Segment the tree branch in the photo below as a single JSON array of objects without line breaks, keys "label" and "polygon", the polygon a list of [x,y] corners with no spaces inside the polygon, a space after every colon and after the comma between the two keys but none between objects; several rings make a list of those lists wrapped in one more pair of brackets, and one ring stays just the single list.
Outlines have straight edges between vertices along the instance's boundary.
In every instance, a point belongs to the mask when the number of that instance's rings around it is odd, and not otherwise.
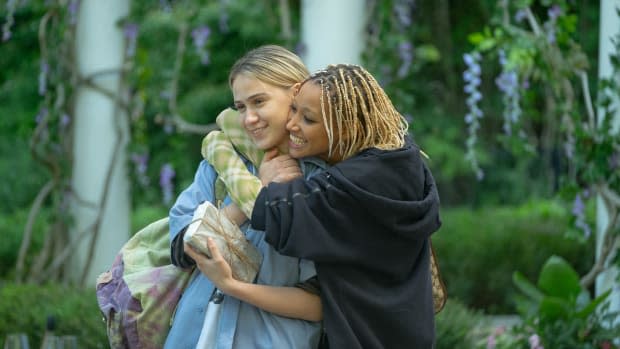
[{"label": "tree branch", "polygon": [[44,201],[56,186],[56,179],[50,179],[41,189],[37,195],[33,203],[28,216],[27,222],[25,226],[18,255],[16,267],[16,282],[21,283],[23,279],[23,273],[25,257],[29,248],[32,236],[32,229],[37,216],[39,213]]},{"label": "tree branch", "polygon": [[595,114],[590,93],[588,80],[586,72],[582,70],[577,71],[577,75],[580,77],[582,90],[587,113],[588,117],[588,123],[592,131],[596,129]]},{"label": "tree branch", "polygon": [[288,0],[279,0],[280,15],[281,33],[282,37],[288,42],[292,37],[292,35],[290,9]]}]

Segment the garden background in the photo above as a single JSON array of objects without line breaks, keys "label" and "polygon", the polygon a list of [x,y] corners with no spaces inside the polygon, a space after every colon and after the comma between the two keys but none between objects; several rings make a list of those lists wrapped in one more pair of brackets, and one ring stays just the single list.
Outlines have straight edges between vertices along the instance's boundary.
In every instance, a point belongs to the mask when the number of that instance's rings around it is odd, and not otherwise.
[{"label": "garden background", "polygon": [[[614,312],[599,308],[592,276],[619,262],[617,209],[620,186],[620,141],[613,125],[613,102],[618,90],[618,37],[610,80],[598,77],[601,2],[597,1],[407,0],[365,1],[367,8],[362,64],[376,76],[410,124],[411,135],[430,157],[428,162],[437,181],[442,202],[442,227],[432,239],[449,296],[447,307],[437,316],[438,348],[534,348],[539,344],[547,348],[611,348],[619,346]],[[74,221],[71,212],[72,191],[74,119],[77,86],[88,83],[76,75],[74,47],[80,0],[8,0],[0,11],[3,27],[0,61],[0,236],[0,342],[10,332],[26,332],[35,346],[40,342],[48,315],[56,318],[58,334],[77,334],[83,348],[106,348],[107,343],[91,280],[79,286],[71,276],[71,253],[64,255]],[[206,127],[232,100],[227,83],[228,68],[246,51],[261,44],[278,43],[304,56],[300,27],[303,0],[198,0],[158,1],[132,0],[129,15],[118,23],[126,40],[123,81],[128,88],[117,99],[129,125],[130,135],[126,155],[130,181],[131,233],[165,215],[176,195],[191,182],[201,156],[199,149]],[[597,198],[610,204],[607,250],[602,266],[597,270],[596,248]],[[559,290],[545,284],[543,266],[559,271],[564,288]],[[519,315],[519,324],[515,328],[497,327],[488,316]],[[560,304],[548,313],[548,303]],[[589,123],[592,108],[597,122]]]}]

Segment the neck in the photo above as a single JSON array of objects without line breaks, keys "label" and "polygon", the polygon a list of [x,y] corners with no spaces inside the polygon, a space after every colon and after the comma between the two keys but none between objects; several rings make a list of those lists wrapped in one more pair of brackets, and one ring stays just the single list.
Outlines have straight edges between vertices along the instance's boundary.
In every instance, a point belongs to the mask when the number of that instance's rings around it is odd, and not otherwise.
[{"label": "neck", "polygon": [[288,140],[286,143],[280,144],[280,145],[276,147],[278,151],[279,156],[280,155],[284,154],[288,154],[289,153],[288,142]]}]

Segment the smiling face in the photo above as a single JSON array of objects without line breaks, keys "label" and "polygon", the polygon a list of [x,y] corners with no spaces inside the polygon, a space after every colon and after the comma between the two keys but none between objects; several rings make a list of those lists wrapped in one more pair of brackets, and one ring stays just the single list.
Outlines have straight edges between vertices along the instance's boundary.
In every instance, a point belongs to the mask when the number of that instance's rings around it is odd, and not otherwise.
[{"label": "smiling face", "polygon": [[232,84],[232,90],[235,108],[239,111],[242,123],[246,131],[255,143],[259,149],[266,150],[276,148],[282,153],[288,153],[288,133],[285,126],[287,122],[288,113],[293,94],[291,89],[270,85],[249,74],[242,73],[236,76]]},{"label": "smiling face", "polygon": [[[311,156],[316,156],[332,164],[342,159],[334,154],[329,158],[329,142],[324,121],[324,117],[321,111],[321,88],[313,82],[307,82],[302,86],[292,103],[288,123],[285,125],[290,134],[288,145],[290,155],[295,158],[299,158]],[[333,143],[337,143],[336,139]]]}]

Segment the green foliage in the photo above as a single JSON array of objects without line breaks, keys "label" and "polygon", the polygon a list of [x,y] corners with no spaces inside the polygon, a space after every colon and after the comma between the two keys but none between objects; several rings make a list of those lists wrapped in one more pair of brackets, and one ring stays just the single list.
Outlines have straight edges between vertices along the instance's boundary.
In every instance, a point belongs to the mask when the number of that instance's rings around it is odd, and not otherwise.
[{"label": "green foliage", "polygon": [[[189,184],[200,160],[200,144],[204,135],[170,132],[171,113],[177,113],[190,123],[203,124],[212,123],[221,110],[232,104],[232,98],[228,85],[228,72],[236,60],[249,50],[261,45],[271,43],[292,47],[294,38],[281,38],[278,8],[268,1],[241,0],[229,2],[175,2],[169,11],[163,11],[156,3],[144,1],[132,1],[131,17],[126,21],[139,24],[138,44],[135,60],[136,67],[131,71],[130,83],[138,92],[134,97],[134,104],[140,107],[133,124],[131,152],[149,153],[149,162],[146,175],[151,179],[148,186],[134,178],[134,201],[136,205],[161,203],[161,193],[157,184],[160,168],[169,162],[176,172],[175,187],[177,193]],[[211,32],[205,46],[210,58],[208,64],[202,64],[192,40],[191,31],[202,26],[208,26]],[[185,30],[185,51],[178,52],[179,35]],[[175,77],[175,66],[177,57],[182,59],[180,75]],[[170,98],[176,98],[177,110],[169,110]],[[178,77],[178,90],[172,91],[172,82]],[[225,25],[220,25],[224,15],[227,19]],[[292,20],[296,21],[298,17],[293,15]]]},{"label": "green foliage", "polygon": [[[13,277],[12,273],[15,265],[22,240],[22,236],[24,231],[25,222],[27,221],[28,213],[27,209],[20,209],[9,215],[0,215],[0,232],[2,232],[2,244],[0,244],[0,279]],[[32,262],[35,254],[43,245],[44,235],[44,229],[49,218],[49,212],[46,211],[41,214],[35,222],[33,229],[32,246],[25,261],[27,265]]]},{"label": "green foliage", "polygon": [[479,327],[485,325],[485,320],[481,312],[469,309],[459,301],[453,298],[449,298],[443,310],[435,317],[436,327],[436,336],[437,340],[436,345],[436,349],[469,349],[473,348],[476,341],[475,335]]},{"label": "green foliage", "polygon": [[[45,181],[46,171],[43,167],[37,165],[31,158],[29,139],[35,124],[35,118],[39,105],[39,97],[37,93],[37,78],[39,63],[39,56],[37,48],[37,22],[43,12],[40,5],[34,5],[27,8],[21,8],[15,14],[15,22],[19,24],[13,26],[11,40],[1,43],[3,52],[0,56],[0,69],[2,76],[0,80],[0,151],[0,179],[0,213],[9,214],[30,204],[36,195],[39,188]],[[0,15],[4,20],[4,11],[0,11]]]},{"label": "green foliage", "polygon": [[[515,285],[520,289],[523,295],[519,297],[519,310],[523,317],[523,324],[510,330],[515,339],[522,337],[538,336],[543,346],[549,348],[602,348],[605,344],[610,345],[620,330],[620,324],[610,321],[618,316],[617,312],[610,312],[604,303],[610,294],[610,290],[592,300],[589,292],[581,287],[577,273],[569,263],[561,257],[551,255],[542,268],[536,286],[531,283],[520,272],[515,272],[513,277]],[[505,348],[528,348],[523,340],[517,340],[521,345],[506,346]]]},{"label": "green foliage", "polygon": [[439,265],[448,290],[449,297],[458,299],[468,306],[484,310],[489,313],[515,313],[516,307],[512,300],[517,291],[512,285],[512,275],[515,270],[520,270],[528,277],[534,277],[548,257],[555,254],[561,255],[576,265],[579,272],[584,273],[588,270],[594,258],[592,243],[579,243],[562,238],[568,217],[566,210],[556,202],[544,202],[531,202],[517,207],[490,207],[473,210],[466,208],[442,209],[442,227],[433,237],[433,243],[437,252]]},{"label": "green foliage", "polygon": [[3,342],[8,333],[23,332],[27,334],[32,348],[40,347],[48,315],[55,317],[56,335],[74,335],[78,337],[78,347],[83,348],[108,348],[105,325],[98,307],[94,289],[77,289],[56,284],[40,285],[17,285],[0,281],[0,342]]},{"label": "green foliage", "polygon": [[140,230],[145,227],[149,224],[164,217],[168,216],[168,210],[158,205],[156,206],[150,206],[142,205],[135,208],[132,213],[131,220],[131,232],[132,234],[136,233]]}]

